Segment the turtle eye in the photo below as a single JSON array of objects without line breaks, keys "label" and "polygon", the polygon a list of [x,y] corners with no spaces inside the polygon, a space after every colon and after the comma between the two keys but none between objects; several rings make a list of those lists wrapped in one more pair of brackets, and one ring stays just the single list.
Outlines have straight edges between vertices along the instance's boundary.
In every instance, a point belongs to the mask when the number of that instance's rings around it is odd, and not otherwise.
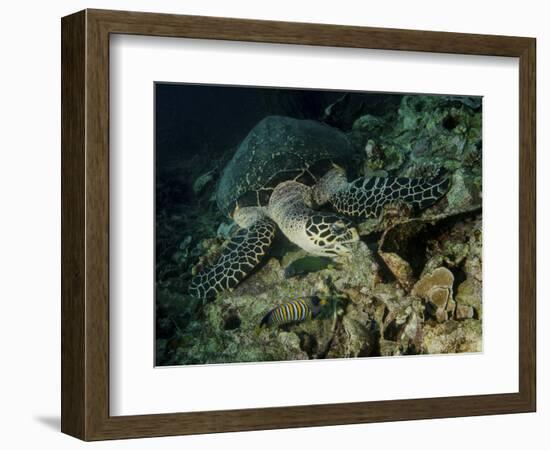
[{"label": "turtle eye", "polygon": [[341,221],[337,221],[337,222],[332,223],[330,227],[333,233],[338,235],[344,233],[346,230],[347,229],[345,224]]}]

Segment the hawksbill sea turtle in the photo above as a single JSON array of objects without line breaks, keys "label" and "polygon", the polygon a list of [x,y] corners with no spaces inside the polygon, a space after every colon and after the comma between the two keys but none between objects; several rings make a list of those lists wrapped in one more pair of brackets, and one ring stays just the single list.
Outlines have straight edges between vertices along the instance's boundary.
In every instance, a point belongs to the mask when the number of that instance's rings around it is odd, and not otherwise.
[{"label": "hawksbill sea turtle", "polygon": [[312,255],[334,257],[351,254],[351,244],[360,239],[352,219],[380,218],[387,203],[403,202],[417,211],[431,206],[445,194],[449,186],[449,178],[439,175],[429,178],[362,177],[348,183],[346,170],[353,163],[354,150],[345,134],[327,125],[311,120],[302,120],[278,116],[268,116],[258,123],[248,134],[224,169],[217,186],[216,195],[217,204],[221,212],[234,220],[240,228],[229,241],[216,261],[194,277],[189,287],[189,294],[199,298],[215,297],[218,293],[235,287],[258,265],[267,253],[278,228],[292,242]]}]

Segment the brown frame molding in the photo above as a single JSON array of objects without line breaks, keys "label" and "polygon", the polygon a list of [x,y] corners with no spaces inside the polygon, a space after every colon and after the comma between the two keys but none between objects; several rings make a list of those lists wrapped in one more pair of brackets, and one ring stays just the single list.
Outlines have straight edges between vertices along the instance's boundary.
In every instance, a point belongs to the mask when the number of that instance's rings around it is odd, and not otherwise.
[{"label": "brown frame molding", "polygon": [[[62,354],[62,431],[84,440],[129,438],[375,422],[525,412],[535,411],[536,407],[536,135],[536,39],[530,38],[298,23],[99,10],[87,10],[62,18]],[[519,286],[519,392],[503,394],[252,409],[134,416],[109,416],[109,174],[109,35],[115,33],[144,35],[393,50],[517,57],[520,62],[520,119]]]}]

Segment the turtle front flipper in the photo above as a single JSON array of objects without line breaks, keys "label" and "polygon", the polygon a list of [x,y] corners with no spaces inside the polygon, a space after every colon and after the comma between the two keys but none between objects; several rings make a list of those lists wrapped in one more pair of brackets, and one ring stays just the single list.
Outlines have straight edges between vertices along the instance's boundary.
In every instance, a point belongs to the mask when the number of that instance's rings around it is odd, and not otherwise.
[{"label": "turtle front flipper", "polygon": [[320,204],[328,202],[338,212],[347,216],[365,218],[379,218],[386,204],[403,202],[418,211],[429,207],[436,203],[449,189],[450,181],[447,176],[440,174],[430,178],[361,177],[349,183],[345,178],[345,174],[339,167],[328,172],[314,189],[314,199]]},{"label": "turtle front flipper", "polygon": [[225,290],[234,288],[258,265],[265,255],[273,240],[276,228],[275,224],[269,218],[263,218],[253,223],[248,227],[240,229],[231,239],[223,250],[218,260],[193,278],[189,287],[189,294],[199,298],[210,298]]}]

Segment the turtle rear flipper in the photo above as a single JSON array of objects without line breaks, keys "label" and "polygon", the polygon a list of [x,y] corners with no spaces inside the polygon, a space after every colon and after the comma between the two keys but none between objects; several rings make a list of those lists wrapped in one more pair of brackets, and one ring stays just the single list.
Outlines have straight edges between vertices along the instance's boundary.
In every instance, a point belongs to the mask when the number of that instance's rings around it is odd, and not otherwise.
[{"label": "turtle rear flipper", "polygon": [[260,262],[267,252],[273,240],[276,227],[272,220],[264,218],[255,222],[248,227],[239,230],[231,239],[216,262],[198,274],[193,278],[189,287],[189,294],[199,298],[210,298],[223,291],[234,287],[244,279]]},{"label": "turtle rear flipper", "polygon": [[380,216],[385,205],[394,202],[402,202],[419,211],[429,207],[436,203],[448,190],[451,180],[446,176],[437,175],[431,178],[407,178],[377,177],[359,178],[343,187],[332,194],[329,201],[335,210],[347,216],[366,218],[376,218]]}]

